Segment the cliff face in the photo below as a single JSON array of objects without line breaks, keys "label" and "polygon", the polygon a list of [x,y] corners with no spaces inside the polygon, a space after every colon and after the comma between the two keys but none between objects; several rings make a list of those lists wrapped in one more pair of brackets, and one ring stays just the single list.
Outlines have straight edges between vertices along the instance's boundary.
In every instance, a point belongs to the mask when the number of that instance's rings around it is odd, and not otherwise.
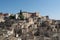
[{"label": "cliff face", "polygon": [[[48,16],[39,16],[39,13],[29,13],[29,12],[22,12],[23,17],[24,16],[24,19],[22,20],[21,19],[9,19],[9,16],[7,20],[5,20],[5,22],[1,22],[0,26],[1,26],[2,30],[4,29],[6,31],[6,35],[8,35],[8,37],[7,38],[10,38],[11,37],[11,40],[12,38],[17,38],[18,39],[18,38],[21,38],[21,40],[52,40],[57,37],[57,36],[60,37],[59,35],[57,35],[57,32],[60,32],[60,25],[58,24],[59,23],[59,20],[57,21],[56,20],[51,20],[51,19],[50,20]],[[17,14],[19,16],[19,14]],[[5,34],[5,33],[2,33]],[[18,17],[17,17],[18,18]],[[3,25],[3,26],[2,25]],[[56,34],[56,35],[55,35]],[[4,35],[3,36],[4,36]]]}]

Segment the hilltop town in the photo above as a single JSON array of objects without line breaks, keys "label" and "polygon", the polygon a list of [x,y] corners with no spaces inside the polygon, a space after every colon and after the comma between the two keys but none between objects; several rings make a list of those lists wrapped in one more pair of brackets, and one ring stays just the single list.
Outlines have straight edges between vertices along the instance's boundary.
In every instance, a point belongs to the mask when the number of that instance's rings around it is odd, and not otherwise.
[{"label": "hilltop town", "polygon": [[60,40],[60,20],[54,20],[49,18],[49,16],[41,16],[39,12],[34,12],[32,13],[30,12],[21,11],[15,14],[4,13],[0,13],[0,40]]}]

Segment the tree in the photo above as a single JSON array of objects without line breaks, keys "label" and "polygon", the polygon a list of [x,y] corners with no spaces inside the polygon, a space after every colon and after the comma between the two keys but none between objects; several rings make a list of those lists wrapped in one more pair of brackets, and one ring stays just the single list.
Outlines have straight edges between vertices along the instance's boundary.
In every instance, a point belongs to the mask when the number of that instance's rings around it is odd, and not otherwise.
[{"label": "tree", "polygon": [[23,15],[19,15],[19,18],[22,20],[24,20],[24,16]]},{"label": "tree", "polygon": [[24,20],[24,16],[22,15],[22,11],[20,10],[19,18],[22,20]]},{"label": "tree", "polygon": [[15,14],[14,16],[10,15],[9,18],[11,19],[15,19]]},{"label": "tree", "polygon": [[20,10],[20,15],[22,15],[22,10]]}]

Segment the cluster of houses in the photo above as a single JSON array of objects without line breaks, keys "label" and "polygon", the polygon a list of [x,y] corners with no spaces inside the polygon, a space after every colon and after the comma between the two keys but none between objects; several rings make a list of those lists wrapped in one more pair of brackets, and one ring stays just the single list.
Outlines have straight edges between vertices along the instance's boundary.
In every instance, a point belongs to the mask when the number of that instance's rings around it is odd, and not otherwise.
[{"label": "cluster of houses", "polygon": [[[19,13],[16,14],[8,14],[6,13],[4,14],[4,13],[0,13],[0,27],[3,27],[2,30],[7,33],[2,33],[3,36],[2,37],[4,36],[4,38],[6,38],[6,40],[60,40],[60,36],[59,35],[60,35],[59,31],[60,32],[60,20],[54,20],[49,18],[49,16],[41,16],[39,12],[34,12],[34,13],[31,13],[31,12],[22,12],[20,11]],[[11,15],[14,16],[15,18],[10,19],[9,17],[11,17]],[[21,19],[21,16],[18,15],[23,15],[23,19]],[[2,26],[1,25],[4,25],[4,27]],[[1,39],[1,40],[3,40]],[[4,40],[5,40],[5,39]]]}]

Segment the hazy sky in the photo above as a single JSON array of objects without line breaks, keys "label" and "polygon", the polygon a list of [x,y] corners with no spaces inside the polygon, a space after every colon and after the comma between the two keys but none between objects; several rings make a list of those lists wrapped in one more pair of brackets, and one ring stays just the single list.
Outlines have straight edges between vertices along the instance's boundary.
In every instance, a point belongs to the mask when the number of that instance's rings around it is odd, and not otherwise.
[{"label": "hazy sky", "polygon": [[0,12],[7,13],[5,12],[10,13],[16,13],[20,11],[20,10],[24,11],[35,12],[35,11],[40,12],[40,14],[44,16],[47,15],[51,18],[54,19],[60,19],[60,0],[0,0]]}]

